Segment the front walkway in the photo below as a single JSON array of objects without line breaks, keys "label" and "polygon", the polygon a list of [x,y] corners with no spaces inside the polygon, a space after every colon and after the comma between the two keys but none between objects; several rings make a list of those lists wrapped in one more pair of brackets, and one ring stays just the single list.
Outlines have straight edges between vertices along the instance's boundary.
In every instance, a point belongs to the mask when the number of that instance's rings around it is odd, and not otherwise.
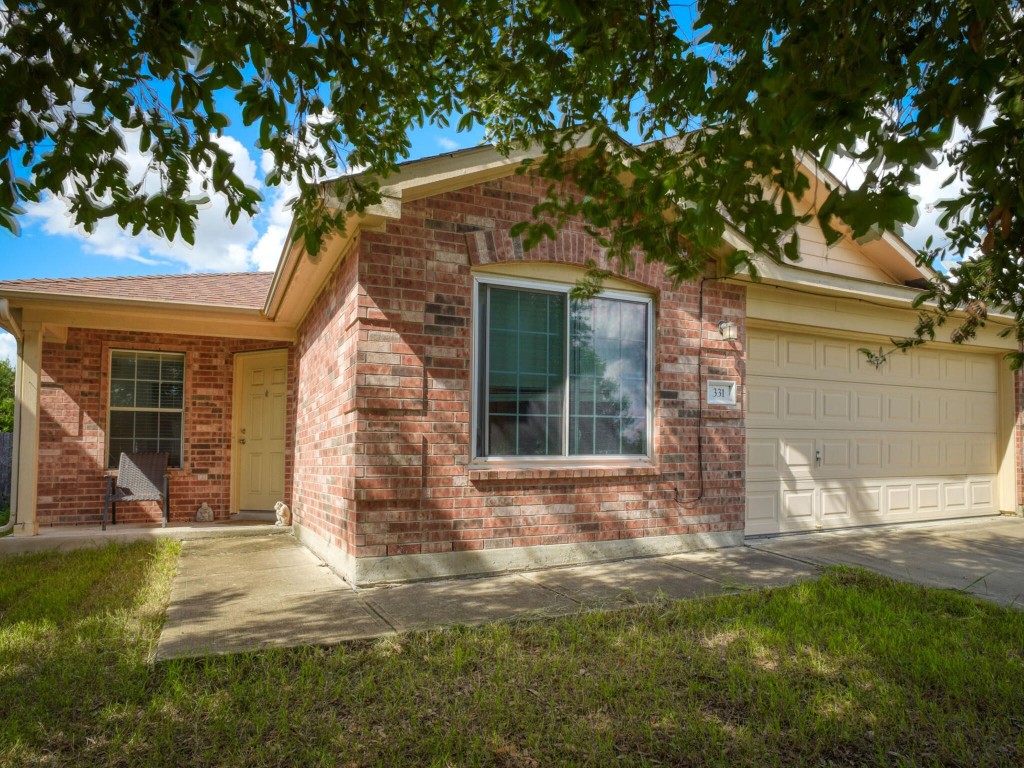
[{"label": "front walkway", "polygon": [[960,589],[1002,604],[1020,606],[1024,596],[1024,519],[1006,517],[854,530],[749,540],[745,547],[478,578],[441,581],[354,590],[290,536],[266,536],[185,542],[156,656],[161,659],[303,645],[330,645],[345,641],[452,624],[473,624],[518,617],[563,615],[594,607],[615,608],[663,597],[686,598],[714,595],[742,589],[783,585],[814,576],[821,565],[854,564],[900,579],[945,588]]},{"label": "front walkway", "polygon": [[450,624],[474,624],[517,617],[562,615],[593,607],[619,607],[659,598],[688,598],[719,594],[740,589],[782,585],[813,576],[817,569],[784,556],[737,548],[489,577],[431,582],[354,590],[289,535],[257,538],[185,541],[165,623],[156,652],[157,660],[278,647],[331,644]]}]

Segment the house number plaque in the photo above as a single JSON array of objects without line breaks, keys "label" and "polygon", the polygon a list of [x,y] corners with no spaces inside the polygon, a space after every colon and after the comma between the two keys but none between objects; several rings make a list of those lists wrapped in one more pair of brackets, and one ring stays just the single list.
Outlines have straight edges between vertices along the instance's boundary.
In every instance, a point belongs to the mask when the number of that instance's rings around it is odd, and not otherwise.
[{"label": "house number plaque", "polygon": [[735,382],[731,381],[717,380],[709,380],[707,383],[707,403],[710,405],[736,405],[736,387]]}]

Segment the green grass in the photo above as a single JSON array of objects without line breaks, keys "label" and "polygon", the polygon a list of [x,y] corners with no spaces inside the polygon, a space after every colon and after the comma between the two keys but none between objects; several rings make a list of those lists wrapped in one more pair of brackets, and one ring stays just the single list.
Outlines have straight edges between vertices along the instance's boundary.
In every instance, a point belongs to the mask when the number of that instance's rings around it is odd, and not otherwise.
[{"label": "green grass", "polygon": [[[10,518],[10,511],[9,507],[0,507],[0,527],[6,525]],[[0,537],[5,536],[10,534],[10,531],[0,533]]]},{"label": "green grass", "polygon": [[147,661],[157,635],[177,550],[171,543],[2,560],[0,569],[0,765],[548,766],[737,765],[1020,766],[1024,761],[1024,613],[975,601],[963,595],[899,584],[861,571],[830,570],[820,580],[769,592],[753,592],[695,602],[667,602],[623,611],[440,631],[324,649],[305,648],[152,665]]}]

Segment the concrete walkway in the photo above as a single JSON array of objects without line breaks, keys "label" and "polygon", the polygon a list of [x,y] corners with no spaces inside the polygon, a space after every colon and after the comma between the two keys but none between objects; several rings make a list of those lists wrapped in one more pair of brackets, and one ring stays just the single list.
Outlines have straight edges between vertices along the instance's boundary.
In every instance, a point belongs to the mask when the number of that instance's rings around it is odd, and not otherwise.
[{"label": "concrete walkway", "polygon": [[995,517],[980,519],[804,534],[765,539],[747,539],[747,545],[765,554],[783,555],[810,565],[830,565],[845,564],[863,567],[898,579],[941,588],[962,590],[1002,605],[1024,606],[1024,519],[1015,517]]},{"label": "concrete walkway", "polygon": [[475,624],[517,617],[563,615],[594,607],[619,607],[664,597],[687,598],[720,594],[743,588],[782,585],[816,575],[817,568],[779,555],[739,548],[481,578],[442,581],[354,590],[290,536],[266,536],[237,539],[185,541],[157,654],[157,660],[301,645],[323,645],[451,624]]},{"label": "concrete walkway", "polygon": [[452,624],[474,624],[517,617],[563,615],[594,607],[614,608],[665,597],[690,598],[785,584],[816,575],[820,565],[847,564],[862,566],[896,578],[944,588],[961,589],[1005,605],[1021,605],[1024,588],[1024,518],[992,518],[979,520],[854,530],[750,540],[744,547],[473,579],[450,580],[354,590],[289,535],[185,541],[166,621],[156,650],[159,659],[304,645],[330,645],[345,641]]}]

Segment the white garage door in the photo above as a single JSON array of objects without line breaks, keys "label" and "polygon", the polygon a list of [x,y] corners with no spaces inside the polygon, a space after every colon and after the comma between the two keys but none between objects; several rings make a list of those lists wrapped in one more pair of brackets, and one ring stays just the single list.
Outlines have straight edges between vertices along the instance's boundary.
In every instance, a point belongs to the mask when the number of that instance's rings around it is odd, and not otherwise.
[{"label": "white garage door", "polygon": [[896,353],[876,369],[858,349],[865,344],[815,335],[753,329],[748,332],[747,398],[747,535],[891,522],[938,519],[996,512],[997,422],[997,377],[999,361],[995,356],[925,348],[905,354]]}]

